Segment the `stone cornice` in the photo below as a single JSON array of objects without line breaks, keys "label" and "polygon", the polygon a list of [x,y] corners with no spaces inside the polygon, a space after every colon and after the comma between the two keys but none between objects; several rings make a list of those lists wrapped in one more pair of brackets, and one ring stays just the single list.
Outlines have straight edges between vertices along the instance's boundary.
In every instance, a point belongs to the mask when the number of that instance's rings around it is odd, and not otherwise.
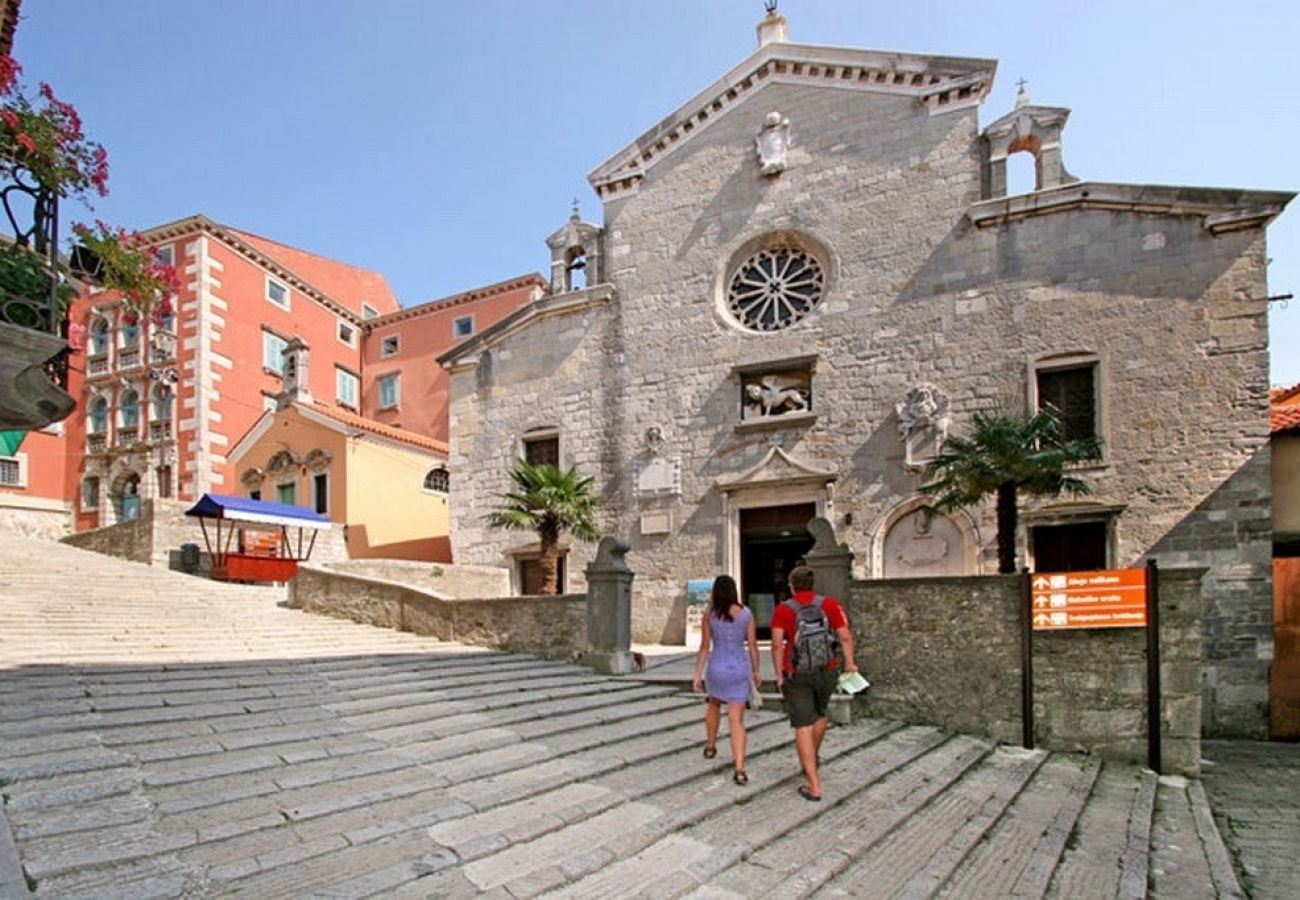
[{"label": "stone cornice", "polygon": [[554,316],[575,314],[597,306],[608,304],[615,297],[615,289],[611,284],[597,284],[581,291],[544,295],[438,357],[436,362],[446,369],[453,371],[477,365],[480,354],[536,321]]},{"label": "stone cornice", "polygon": [[368,333],[377,328],[469,303],[531,285],[543,291],[548,284],[539,273],[529,273],[517,277],[479,288],[405,308],[366,321],[364,330]]},{"label": "stone cornice", "polygon": [[966,212],[974,226],[984,228],[1028,218],[1079,209],[1133,212],[1138,214],[1200,217],[1204,228],[1214,234],[1241,229],[1263,227],[1280,214],[1295,194],[1291,192],[1089,182],[1079,182],[1050,189],[974,203]]},{"label": "stone cornice", "polygon": [[766,84],[780,83],[895,94],[913,97],[934,114],[981,103],[992,86],[997,61],[985,59],[935,56],[786,43],[771,43],[764,46],[591,172],[587,178],[603,200],[635,189],[650,167]]}]

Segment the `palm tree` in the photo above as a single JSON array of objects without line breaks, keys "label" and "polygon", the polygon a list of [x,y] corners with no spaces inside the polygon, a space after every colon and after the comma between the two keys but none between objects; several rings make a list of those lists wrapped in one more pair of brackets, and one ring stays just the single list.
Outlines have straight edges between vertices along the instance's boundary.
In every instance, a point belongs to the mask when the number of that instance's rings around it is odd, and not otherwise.
[{"label": "palm tree", "polygon": [[563,532],[568,531],[583,540],[594,541],[601,537],[593,514],[600,501],[591,491],[593,479],[580,477],[574,467],[562,472],[557,466],[546,464],[531,464],[520,458],[510,474],[515,490],[501,496],[504,504],[485,518],[490,526],[510,530],[536,531],[540,546],[539,562],[543,579],[541,594],[557,594],[558,541]]},{"label": "palm tree", "polygon": [[1035,413],[1020,413],[1001,408],[974,414],[970,437],[949,436],[924,472],[930,481],[919,490],[934,497],[938,510],[949,511],[978,504],[987,494],[996,494],[997,539],[999,572],[1005,574],[1015,572],[1018,493],[1056,497],[1064,491],[1079,495],[1088,493],[1088,485],[1076,477],[1066,474],[1068,466],[1100,458],[1100,443],[1094,438],[1063,441],[1058,411],[1047,404]]}]

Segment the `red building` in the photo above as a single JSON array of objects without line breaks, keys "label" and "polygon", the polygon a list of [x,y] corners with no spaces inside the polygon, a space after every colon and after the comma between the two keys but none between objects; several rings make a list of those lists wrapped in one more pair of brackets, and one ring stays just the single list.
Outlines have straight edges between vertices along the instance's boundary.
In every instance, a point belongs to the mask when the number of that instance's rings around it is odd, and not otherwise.
[{"label": "red building", "polygon": [[442,441],[447,440],[447,378],[435,358],[460,340],[504,317],[533,298],[545,284],[538,275],[526,276],[403,310],[382,275],[219,224],[200,215],[145,231],[161,257],[178,268],[184,287],[172,306],[176,314],[155,321],[134,315],[109,294],[93,293],[73,301],[69,391],[80,400],[77,411],[54,428],[25,435],[18,449],[0,446],[0,526],[49,535],[94,528],[133,517],[143,497],[195,499],[206,492],[243,493],[227,453],[274,402],[283,387],[281,350],[290,339],[298,337],[311,349],[310,390],[314,397],[345,411]]}]

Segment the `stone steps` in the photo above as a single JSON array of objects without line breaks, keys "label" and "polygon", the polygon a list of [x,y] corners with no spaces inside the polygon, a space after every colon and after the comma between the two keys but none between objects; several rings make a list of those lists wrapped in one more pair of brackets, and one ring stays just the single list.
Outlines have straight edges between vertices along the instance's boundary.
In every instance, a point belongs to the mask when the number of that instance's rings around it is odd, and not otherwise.
[{"label": "stone steps", "polygon": [[716,760],[702,759],[702,704],[671,686],[604,677],[570,665],[436,641],[282,609],[273,590],[208,583],[64,547],[20,539],[0,563],[0,782],[5,798],[0,834],[11,829],[25,874],[37,882],[37,896],[467,896],[658,897],[951,896],[1242,896],[1200,785],[1082,757],[1029,752],[926,727],[872,719],[830,730],[822,752],[825,800],[802,801],[789,726],[773,709],[749,713],[748,788],[733,785],[725,723]]}]

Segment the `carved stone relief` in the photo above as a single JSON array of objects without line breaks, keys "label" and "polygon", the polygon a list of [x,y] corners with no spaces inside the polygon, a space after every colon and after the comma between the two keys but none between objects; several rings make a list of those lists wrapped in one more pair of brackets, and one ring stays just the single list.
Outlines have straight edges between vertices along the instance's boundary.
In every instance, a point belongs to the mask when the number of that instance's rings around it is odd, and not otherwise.
[{"label": "carved stone relief", "polygon": [[909,390],[903,401],[896,405],[900,435],[904,444],[906,466],[922,467],[937,454],[947,436],[949,400],[927,385],[920,385]]},{"label": "carved stone relief", "polygon": [[240,477],[241,482],[247,489],[254,490],[260,489],[266,477],[266,473],[261,468],[252,467],[245,470]]},{"label": "carved stone relief", "polygon": [[766,115],[763,126],[756,139],[756,148],[760,163],[760,173],[765,176],[776,176],[787,168],[787,156],[790,144],[790,120],[779,112],[773,111]]},{"label": "carved stone relief", "polygon": [[655,456],[638,464],[636,480],[636,490],[639,495],[648,496],[681,494],[680,460]]},{"label": "carved stone relief", "polygon": [[742,382],[742,420],[746,421],[792,414],[807,413],[811,411],[811,373],[807,371],[791,371],[777,374],[763,374],[743,377]]},{"label": "carved stone relief", "polygon": [[277,452],[269,460],[266,468],[268,473],[280,473],[301,467],[301,461],[299,457],[290,450],[286,449]]},{"label": "carved stone relief", "polygon": [[883,578],[954,576],[968,574],[965,570],[966,551],[963,534],[951,519],[928,508],[919,508],[898,519],[890,528],[884,540],[883,565]]},{"label": "carved stone relief", "polygon": [[328,451],[321,448],[315,448],[307,453],[302,463],[311,471],[318,474],[325,472],[328,468],[332,460],[332,456]]}]

